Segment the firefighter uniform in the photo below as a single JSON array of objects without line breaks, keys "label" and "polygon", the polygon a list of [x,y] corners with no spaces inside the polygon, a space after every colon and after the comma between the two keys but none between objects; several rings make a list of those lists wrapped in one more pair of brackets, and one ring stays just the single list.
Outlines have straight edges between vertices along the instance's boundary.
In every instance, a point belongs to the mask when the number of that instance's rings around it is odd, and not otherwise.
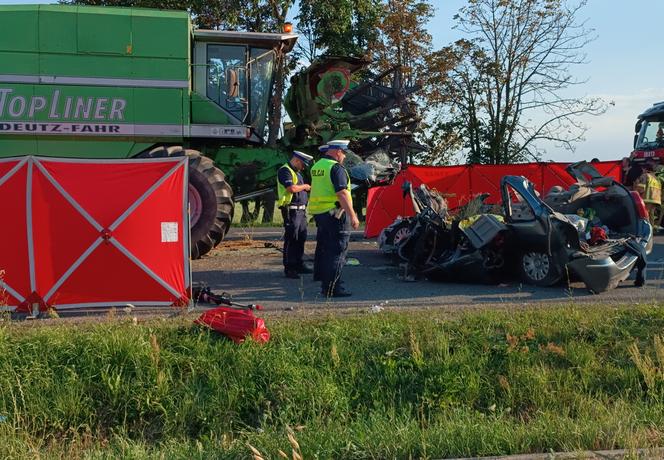
[{"label": "firefighter uniform", "polygon": [[[325,155],[311,167],[312,184],[309,208],[314,217],[317,226],[316,249],[314,264],[314,280],[321,281],[321,293],[328,297],[341,297],[350,295],[349,291],[343,290],[341,277],[350,237],[350,219],[339,205],[337,192],[344,190],[350,191],[350,179],[345,168],[332,157]],[[324,153],[330,144],[334,148],[346,150],[348,141],[334,141],[320,148]]]},{"label": "firefighter uniform", "polygon": [[[305,244],[307,237],[307,222],[306,211],[308,196],[306,191],[291,192],[287,189],[294,185],[304,185],[303,177],[289,161],[278,170],[277,185],[278,199],[277,204],[281,211],[283,219],[284,231],[283,263],[285,276],[291,278],[299,278],[300,273],[311,273],[310,269],[304,266],[303,259]],[[293,153],[293,158],[299,159],[306,167],[313,158],[308,155],[297,151]]]},{"label": "firefighter uniform", "polygon": [[637,180],[635,183],[635,188],[641,196],[648,210],[651,224],[657,225],[657,219],[656,215],[658,210],[661,205],[661,184],[660,180],[653,172],[646,170]]}]

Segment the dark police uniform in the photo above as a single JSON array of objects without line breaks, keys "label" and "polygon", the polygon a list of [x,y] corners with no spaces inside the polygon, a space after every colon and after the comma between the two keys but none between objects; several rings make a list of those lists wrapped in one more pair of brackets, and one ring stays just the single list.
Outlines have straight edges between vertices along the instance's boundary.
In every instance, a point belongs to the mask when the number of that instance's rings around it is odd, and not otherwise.
[{"label": "dark police uniform", "polygon": [[283,263],[286,274],[303,271],[303,257],[305,244],[307,237],[307,229],[306,208],[308,200],[308,195],[306,191],[302,191],[290,194],[286,189],[291,186],[304,184],[303,176],[287,163],[278,170],[278,202],[282,215],[285,232],[284,237]]},{"label": "dark police uniform", "polygon": [[321,280],[321,293],[329,296],[340,290],[342,272],[345,261],[350,235],[350,219],[345,212],[338,216],[340,209],[336,193],[345,189],[350,191],[350,180],[345,168],[330,156],[325,155],[311,167],[312,181],[312,187],[310,201],[310,211],[313,215],[317,226],[316,247],[314,265],[314,280]]}]

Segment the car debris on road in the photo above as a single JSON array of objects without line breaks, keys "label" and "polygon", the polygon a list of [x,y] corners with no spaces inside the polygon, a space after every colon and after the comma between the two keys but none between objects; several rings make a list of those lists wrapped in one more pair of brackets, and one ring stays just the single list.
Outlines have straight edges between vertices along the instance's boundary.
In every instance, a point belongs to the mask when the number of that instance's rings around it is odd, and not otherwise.
[{"label": "car debris on road", "polygon": [[568,166],[567,171],[577,181],[567,189],[555,187],[542,199],[528,180],[521,176],[506,176],[500,181],[501,206],[485,204],[488,194],[478,195],[454,214],[449,212],[444,197],[423,185],[416,189],[405,183],[405,193],[409,193],[416,213],[413,217],[399,218],[379,235],[379,245],[382,251],[393,256],[404,268],[404,280],[422,276],[431,279],[500,283],[518,274],[524,282],[539,286],[552,286],[564,280],[582,281],[591,292],[598,293],[614,288],[636,270],[636,286],[643,285],[646,255],[652,249],[653,233],[642,198],[610,177],[603,176],[588,162],[579,162]]}]

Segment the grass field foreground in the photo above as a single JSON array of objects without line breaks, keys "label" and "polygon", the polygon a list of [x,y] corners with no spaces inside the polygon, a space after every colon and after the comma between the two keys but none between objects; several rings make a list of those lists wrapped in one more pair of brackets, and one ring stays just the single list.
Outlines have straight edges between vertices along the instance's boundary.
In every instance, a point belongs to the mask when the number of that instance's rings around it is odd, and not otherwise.
[{"label": "grass field foreground", "polygon": [[652,447],[664,444],[664,309],[663,305],[624,307],[565,307],[513,312],[448,313],[428,311],[297,318],[267,318],[274,339],[266,345],[231,343],[184,320],[155,320],[138,324],[118,319],[97,324],[49,324],[0,322],[0,458],[252,458],[251,446],[266,459],[297,451],[305,458],[434,458],[593,449]]}]

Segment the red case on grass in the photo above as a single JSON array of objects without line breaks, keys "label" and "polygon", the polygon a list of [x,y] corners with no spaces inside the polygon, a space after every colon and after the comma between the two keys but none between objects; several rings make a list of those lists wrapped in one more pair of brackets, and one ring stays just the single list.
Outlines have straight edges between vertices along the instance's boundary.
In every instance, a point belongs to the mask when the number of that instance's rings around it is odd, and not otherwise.
[{"label": "red case on grass", "polygon": [[268,342],[270,338],[270,334],[262,318],[255,317],[252,310],[248,309],[244,310],[223,306],[205,311],[194,323],[204,325],[222,334],[237,343],[241,343],[248,337],[259,343],[264,343]]}]

